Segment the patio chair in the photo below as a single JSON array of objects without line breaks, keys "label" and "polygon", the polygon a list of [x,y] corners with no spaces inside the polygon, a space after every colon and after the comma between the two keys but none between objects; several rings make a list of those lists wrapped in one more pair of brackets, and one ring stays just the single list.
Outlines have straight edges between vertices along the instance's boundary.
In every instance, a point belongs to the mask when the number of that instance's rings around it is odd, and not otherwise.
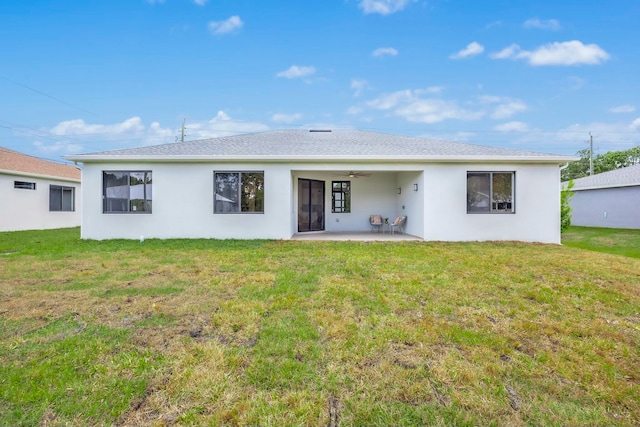
[{"label": "patio chair", "polygon": [[401,234],[405,234],[404,230],[404,226],[406,222],[407,218],[406,216],[401,216],[396,218],[393,222],[389,224],[389,227],[391,234],[395,234],[395,230],[398,229],[403,233]]},{"label": "patio chair", "polygon": [[373,232],[376,228],[379,233],[382,230],[383,224],[383,219],[381,215],[371,215],[369,221]]}]

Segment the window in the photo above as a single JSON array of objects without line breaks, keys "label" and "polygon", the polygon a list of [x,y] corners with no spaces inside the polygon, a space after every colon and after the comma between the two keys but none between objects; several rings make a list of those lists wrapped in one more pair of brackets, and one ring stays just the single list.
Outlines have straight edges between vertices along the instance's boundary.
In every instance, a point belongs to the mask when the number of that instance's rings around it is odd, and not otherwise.
[{"label": "window", "polygon": [[103,171],[103,213],[151,213],[152,209],[152,171]]},{"label": "window", "polygon": [[32,182],[14,181],[14,188],[17,189],[22,189],[35,190],[36,188],[36,183]]},{"label": "window", "polygon": [[515,172],[467,172],[467,213],[515,213],[514,189],[515,176]]},{"label": "window", "polygon": [[50,185],[50,211],[75,211],[75,203],[74,199],[75,189],[74,187],[69,187],[54,185]]},{"label": "window", "polygon": [[332,181],[332,213],[349,213],[351,204],[350,199],[350,181]]},{"label": "window", "polygon": [[264,213],[264,172],[214,172],[214,213]]}]

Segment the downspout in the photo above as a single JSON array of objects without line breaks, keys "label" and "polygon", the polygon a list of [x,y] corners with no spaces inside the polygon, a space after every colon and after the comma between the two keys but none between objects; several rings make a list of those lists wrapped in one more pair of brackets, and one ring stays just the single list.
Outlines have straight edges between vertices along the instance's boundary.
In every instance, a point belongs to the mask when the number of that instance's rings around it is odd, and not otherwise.
[{"label": "downspout", "polygon": [[[560,166],[559,171],[560,169],[560,173],[561,172],[569,166],[570,162],[566,162],[564,165]],[[561,182],[561,190],[562,188],[562,180]]]}]

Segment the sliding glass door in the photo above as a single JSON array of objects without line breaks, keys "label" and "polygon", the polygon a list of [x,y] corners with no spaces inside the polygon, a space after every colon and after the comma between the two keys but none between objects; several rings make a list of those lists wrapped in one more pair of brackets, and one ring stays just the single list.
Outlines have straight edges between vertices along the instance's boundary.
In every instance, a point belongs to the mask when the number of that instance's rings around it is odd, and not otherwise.
[{"label": "sliding glass door", "polygon": [[324,213],[325,207],[325,182],[316,180],[304,179],[298,179],[298,232],[315,231],[321,231],[325,229]]}]

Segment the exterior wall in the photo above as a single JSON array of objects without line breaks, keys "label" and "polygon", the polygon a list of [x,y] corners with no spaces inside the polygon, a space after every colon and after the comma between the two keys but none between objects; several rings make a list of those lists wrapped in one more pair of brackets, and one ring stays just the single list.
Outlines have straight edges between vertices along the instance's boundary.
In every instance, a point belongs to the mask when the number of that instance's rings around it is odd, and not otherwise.
[{"label": "exterior wall", "polygon": [[[82,238],[99,240],[116,238],[139,239],[142,235],[146,238],[188,238],[287,239],[291,237],[290,226],[292,221],[290,212],[291,200],[291,174],[288,166],[275,164],[261,166],[242,164],[232,164],[216,165],[204,163],[182,164],[168,163],[93,164],[86,163],[83,169],[83,193]],[[265,191],[264,213],[213,214],[214,171],[259,171],[264,171]],[[152,170],[153,184],[152,213],[103,213],[102,196],[102,174],[104,170],[116,170],[129,171]]]},{"label": "exterior wall", "polygon": [[[513,240],[560,244],[560,171],[558,165],[482,164],[441,164],[428,166],[425,170],[424,184],[425,188],[425,240],[460,241]],[[468,171],[515,171],[515,214],[468,214],[466,204],[466,180]]]},{"label": "exterior wall", "polygon": [[[21,175],[0,174],[0,231],[13,231],[75,227],[80,225],[81,215],[81,192],[79,183]],[[57,185],[75,188],[75,212],[50,212],[49,207],[49,185]],[[14,181],[35,182],[36,190],[20,189],[14,188]]]},{"label": "exterior wall", "polygon": [[[396,216],[407,215],[407,220],[405,227],[405,233],[416,236],[424,237],[424,171],[417,172],[403,172],[398,174],[397,187],[401,189],[401,193],[397,198],[396,211],[395,215],[389,219],[391,223]],[[414,184],[418,185],[417,190],[414,190]]]},{"label": "exterior wall", "polygon": [[640,229],[640,186],[613,188],[575,191],[570,201],[572,209],[572,225],[593,227],[624,228]]},{"label": "exterior wall", "polygon": [[[83,171],[83,195],[82,238],[94,239],[129,238],[197,238],[288,239],[297,232],[298,178],[325,180],[325,231],[370,231],[369,215],[379,214],[392,220],[399,215],[407,215],[406,233],[430,240],[458,241],[493,240],[514,240],[560,244],[560,173],[558,165],[454,164],[303,164],[271,163],[264,165],[232,163],[219,164],[207,163],[146,163],[114,164],[85,163]],[[264,170],[265,190],[265,212],[261,214],[213,214],[213,171],[251,171]],[[102,213],[102,170],[151,170],[153,174],[152,214]],[[516,214],[466,214],[466,185],[467,171],[515,171]],[[351,213],[331,213],[331,184],[333,180],[350,180],[352,186]],[[366,170],[370,176],[351,178],[339,175],[350,170]]]}]

